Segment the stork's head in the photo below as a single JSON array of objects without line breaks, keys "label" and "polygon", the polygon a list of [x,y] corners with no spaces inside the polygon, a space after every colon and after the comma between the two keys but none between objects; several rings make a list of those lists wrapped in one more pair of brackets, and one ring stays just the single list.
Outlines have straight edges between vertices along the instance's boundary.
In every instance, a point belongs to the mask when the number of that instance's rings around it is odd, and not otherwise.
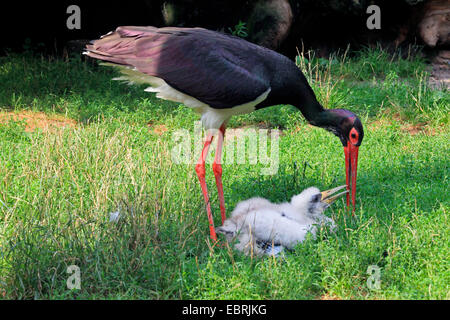
[{"label": "stork's head", "polygon": [[227,241],[231,242],[236,235],[237,231],[238,231],[238,227],[236,223],[233,219],[228,219],[226,220],[225,220],[222,226],[218,227],[215,229],[216,233],[220,234],[224,234],[227,240]]},{"label": "stork's head", "polygon": [[[346,172],[346,183],[349,191],[351,187],[351,194],[353,207],[353,211],[355,210],[356,196],[356,182],[358,158],[358,151],[364,137],[364,132],[362,124],[359,118],[355,114],[348,110],[344,109],[332,109],[321,113],[315,124],[331,132],[339,138],[344,148]],[[350,194],[347,194],[347,206],[350,206]]]},{"label": "stork's head", "polygon": [[347,187],[344,185],[342,186],[325,191],[321,192],[317,187],[311,187],[306,189],[298,195],[292,197],[291,203],[295,208],[298,211],[314,218],[319,215],[335,201],[340,197],[348,193],[348,190],[337,194],[335,193]]},{"label": "stork's head", "polygon": [[338,137],[341,141],[344,147],[346,147],[350,144],[358,148],[361,145],[364,135],[363,127],[361,121],[355,114],[348,110],[344,109],[332,109],[330,110],[324,110],[324,112],[320,113],[318,117],[310,122],[313,124],[323,128],[329,131]]}]

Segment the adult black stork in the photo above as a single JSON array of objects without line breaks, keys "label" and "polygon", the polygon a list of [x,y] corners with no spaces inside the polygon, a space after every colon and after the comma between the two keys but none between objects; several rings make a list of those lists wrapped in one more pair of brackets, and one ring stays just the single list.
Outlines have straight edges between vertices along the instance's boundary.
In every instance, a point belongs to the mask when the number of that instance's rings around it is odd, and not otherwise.
[{"label": "adult black stork", "polygon": [[[226,220],[222,181],[221,152],[226,125],[232,115],[247,113],[265,107],[284,104],[290,104],[299,109],[310,124],[326,129],[339,137],[344,147],[345,154],[347,187],[351,192],[353,211],[355,207],[358,150],[364,135],[360,119],[353,113],[344,109],[324,109],[316,99],[315,95],[301,71],[290,59],[276,52],[233,36],[201,28],[147,27],[126,26],[120,27],[88,45],[85,54],[119,68],[124,76],[118,79],[151,85],[146,91],[157,92],[157,97],[182,103],[200,113],[202,122],[205,128],[219,130],[217,149],[214,162],[212,166],[218,190],[222,223]],[[195,169],[198,176],[206,205],[211,238],[217,241],[205,179],[205,162],[209,147],[215,136],[209,129],[203,149]],[[350,206],[349,194],[346,206]]]}]

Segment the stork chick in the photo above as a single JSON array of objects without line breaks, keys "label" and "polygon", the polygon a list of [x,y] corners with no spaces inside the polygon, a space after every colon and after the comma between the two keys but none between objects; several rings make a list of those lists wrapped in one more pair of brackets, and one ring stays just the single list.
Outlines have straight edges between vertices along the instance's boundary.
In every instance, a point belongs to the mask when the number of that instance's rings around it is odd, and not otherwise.
[{"label": "stork chick", "polygon": [[317,226],[326,226],[335,231],[336,226],[333,220],[323,214],[324,210],[330,206],[334,201],[348,192],[348,190],[332,196],[337,192],[345,188],[346,185],[322,192],[317,187],[311,187],[292,197],[291,201],[279,204],[275,204],[264,198],[256,197],[240,202],[232,212],[230,218],[226,220],[221,227],[216,228],[216,232],[224,234],[228,242],[233,242],[236,249],[247,254],[261,255],[265,253],[269,254],[267,247],[279,246],[291,249],[296,245],[304,241],[309,231],[315,239],[317,231]]}]

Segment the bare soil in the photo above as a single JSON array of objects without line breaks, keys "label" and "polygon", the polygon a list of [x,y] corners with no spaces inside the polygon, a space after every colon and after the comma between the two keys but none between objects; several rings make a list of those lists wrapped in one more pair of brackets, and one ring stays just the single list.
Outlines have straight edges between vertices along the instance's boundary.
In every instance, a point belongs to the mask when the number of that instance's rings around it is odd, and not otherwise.
[{"label": "bare soil", "polygon": [[6,112],[0,112],[0,125],[10,121],[25,121],[26,125],[25,129],[28,133],[37,130],[35,129],[40,129],[45,132],[51,132],[58,128],[63,128],[68,127],[73,128],[78,124],[75,120],[65,117],[61,115],[48,115],[42,112],[26,111],[15,112],[13,111]]}]

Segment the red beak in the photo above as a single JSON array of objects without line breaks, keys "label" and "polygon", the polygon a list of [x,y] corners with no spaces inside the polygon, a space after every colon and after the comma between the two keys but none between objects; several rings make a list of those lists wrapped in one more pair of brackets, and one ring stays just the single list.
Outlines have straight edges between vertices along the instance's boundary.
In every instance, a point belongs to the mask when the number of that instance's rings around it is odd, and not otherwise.
[{"label": "red beak", "polygon": [[357,173],[358,155],[358,151],[359,147],[354,145],[348,140],[346,148],[344,147],[345,158],[346,174],[346,179],[347,189],[350,192],[346,194],[347,200],[347,206],[350,207],[350,193],[351,195],[352,203],[353,207],[352,212],[353,214],[355,212],[356,200],[356,189]]}]

